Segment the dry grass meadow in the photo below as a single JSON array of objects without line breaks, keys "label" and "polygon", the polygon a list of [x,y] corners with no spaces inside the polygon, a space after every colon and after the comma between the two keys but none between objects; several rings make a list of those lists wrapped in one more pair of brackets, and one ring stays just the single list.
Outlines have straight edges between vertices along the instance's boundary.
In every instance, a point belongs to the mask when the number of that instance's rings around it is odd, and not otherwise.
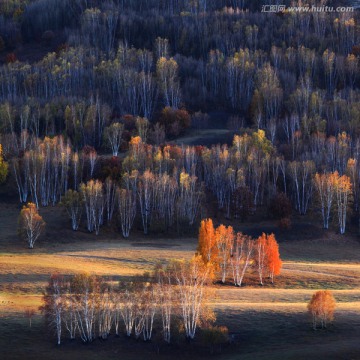
[{"label": "dry grass meadow", "polygon": [[[274,285],[258,286],[255,276],[250,276],[241,290],[230,285],[215,285],[213,295],[209,305],[216,311],[218,325],[227,325],[236,342],[221,353],[212,357],[227,360],[244,359],[360,359],[360,244],[356,237],[341,237],[333,233],[312,239],[302,240],[302,235],[299,231],[288,241],[281,241],[280,249],[284,263],[283,271]],[[155,349],[151,344],[144,345],[137,342],[123,342],[117,339],[108,340],[106,344],[98,341],[86,346],[80,344],[68,343],[58,349],[44,324],[38,308],[41,304],[41,293],[51,273],[71,274],[83,271],[110,277],[115,280],[125,279],[151,269],[158,261],[165,262],[172,258],[190,258],[195,251],[197,239],[193,238],[142,237],[140,233],[134,233],[130,240],[125,240],[106,229],[97,237],[81,231],[75,233],[70,230],[65,217],[58,208],[43,209],[41,213],[47,223],[46,235],[35,244],[35,248],[32,252],[18,239],[15,231],[19,207],[2,203],[0,207],[0,339],[1,359],[153,359],[172,359],[175,351],[178,358],[208,358],[207,352],[194,354],[190,345],[175,344],[170,348]],[[338,303],[335,321],[326,331],[312,331],[305,307],[316,289],[331,289]],[[24,313],[29,307],[37,311],[31,329]]]}]

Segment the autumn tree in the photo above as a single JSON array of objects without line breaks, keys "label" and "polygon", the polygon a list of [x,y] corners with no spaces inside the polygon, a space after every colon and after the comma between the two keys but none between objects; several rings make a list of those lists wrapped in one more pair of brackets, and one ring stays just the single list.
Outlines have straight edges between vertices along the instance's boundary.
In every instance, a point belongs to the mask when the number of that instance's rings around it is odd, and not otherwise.
[{"label": "autumn tree", "polygon": [[83,34],[86,39],[88,46],[100,46],[101,38],[101,32],[105,32],[101,25],[101,10],[97,8],[88,8],[83,12],[81,19],[81,29]]},{"label": "autumn tree", "polygon": [[19,199],[20,203],[26,203],[29,195],[30,190],[29,187],[30,187],[29,180],[29,169],[24,158],[22,159],[17,158],[13,158],[12,160],[11,158],[11,166],[12,174],[14,178],[18,191],[19,195]]},{"label": "autumn tree", "polygon": [[[62,136],[56,136],[52,138],[46,137],[42,140],[35,138],[32,144],[25,145],[24,153],[21,158],[13,158],[11,162],[13,173],[19,193],[21,202],[25,202],[30,192],[33,201],[37,206],[41,205],[46,206],[50,204],[54,205],[61,199],[61,195],[68,190],[69,184],[69,175],[72,156],[72,152],[69,141],[65,141]],[[29,145],[30,149],[26,150]]]},{"label": "autumn tree", "polygon": [[204,179],[207,186],[216,194],[219,209],[224,208],[226,200],[230,200],[228,195],[231,195],[231,191],[235,184],[234,170],[230,169],[231,154],[226,144],[222,146],[217,145],[209,149],[208,149],[203,152],[204,172]]},{"label": "autumn tree", "polygon": [[185,219],[188,221],[189,225],[193,225],[197,217],[199,211],[202,193],[201,188],[199,188],[196,176],[192,176],[187,173],[183,171],[180,175],[179,180],[179,190],[177,206],[178,206],[178,214],[181,219]]},{"label": "autumn tree", "polygon": [[61,344],[62,329],[64,312],[65,312],[65,301],[64,292],[65,282],[63,277],[57,274],[50,275],[51,276],[43,297],[43,305],[41,308],[45,315],[50,327],[54,329],[56,333],[57,345]]},{"label": "autumn tree", "polygon": [[227,227],[223,225],[221,225],[215,230],[216,245],[218,249],[218,265],[220,269],[222,283],[225,283],[226,278],[228,271],[229,263],[231,255],[233,250],[234,232],[233,228],[230,226]]},{"label": "autumn tree", "polygon": [[317,193],[319,199],[323,221],[323,227],[328,230],[329,226],[329,221],[331,213],[333,201],[334,200],[336,183],[337,183],[339,176],[337,171],[333,173],[326,173],[322,174],[316,173],[314,179],[314,183]]},{"label": "autumn tree", "polygon": [[173,58],[167,59],[164,57],[162,57],[157,61],[156,68],[159,85],[162,92],[163,99],[165,106],[170,107],[174,109],[178,109],[180,105],[181,99],[181,94],[180,85],[178,79],[178,64]]},{"label": "autumn tree", "polygon": [[103,183],[99,181],[89,180],[86,184],[82,183],[80,186],[80,191],[83,198],[83,203],[84,203],[87,222],[87,228],[89,232],[95,231],[98,236],[100,227],[103,223],[104,202],[103,187]]},{"label": "autumn tree", "polygon": [[184,109],[175,109],[171,107],[167,106],[162,110],[160,115],[159,122],[164,128],[167,135],[175,137],[178,136],[186,130],[191,124],[191,118],[188,112]]},{"label": "autumn tree", "polygon": [[63,288],[62,299],[62,316],[63,324],[68,333],[69,337],[71,340],[75,339],[78,330],[77,313],[76,314],[77,306],[77,301],[75,297],[77,295],[73,292],[76,290],[73,283],[71,279],[65,283]]},{"label": "autumn tree", "polygon": [[120,222],[123,236],[128,239],[135,217],[136,213],[136,195],[134,195],[132,190],[124,189],[118,189],[117,192],[118,202],[118,206],[120,218]]},{"label": "autumn tree", "polygon": [[68,190],[62,198],[61,204],[64,206],[71,220],[72,228],[72,230],[77,231],[79,227],[83,208],[83,199],[80,193],[74,190]]},{"label": "autumn tree", "polygon": [[[131,137],[131,138],[129,142],[129,156],[127,157],[129,164],[127,171],[137,169],[141,170],[144,165],[143,162],[145,154],[145,145],[142,140],[140,136]],[[126,160],[126,158],[123,163],[124,167],[126,167],[124,164]]]},{"label": "autumn tree", "polygon": [[[131,314],[128,311],[126,315],[129,320],[133,318],[133,327],[135,338],[137,339],[142,335],[145,342],[151,339],[156,311],[158,303],[158,295],[152,282],[153,280],[148,273],[144,273],[141,277],[136,277],[132,283],[125,283],[125,292],[128,291],[126,296]],[[131,302],[130,296],[132,295],[134,302]]]},{"label": "autumn tree", "polygon": [[158,295],[156,284],[152,283],[145,283],[139,295],[142,300],[142,305],[141,309],[140,314],[142,325],[142,332],[144,341],[148,341],[151,340],[153,332],[155,315],[158,309],[159,303],[159,293]]},{"label": "autumn tree", "polygon": [[264,274],[266,270],[266,255],[267,239],[267,235],[264,233],[257,239],[256,244],[256,264],[259,277],[260,284],[263,285],[263,280]]},{"label": "autumn tree", "polygon": [[[178,189],[179,188],[177,179],[175,177],[171,176],[164,172],[163,174],[155,176],[154,189],[153,188],[154,196],[154,215],[153,220],[157,219],[164,225],[164,229],[167,230],[174,222],[174,218],[177,209],[178,218],[182,219],[181,218],[181,205],[180,203],[182,199],[180,199]],[[191,209],[188,214],[191,216]]]},{"label": "autumn tree", "polygon": [[141,284],[135,281],[126,283],[120,282],[119,285],[120,293],[119,299],[121,303],[120,312],[125,328],[125,332],[128,337],[132,335],[137,317],[139,309],[139,303],[138,292]]},{"label": "autumn tree", "polygon": [[232,269],[234,282],[235,286],[241,286],[245,275],[246,271],[250,265],[254,251],[254,247],[255,243],[254,240],[240,232],[238,232],[234,241],[234,246],[233,253],[230,259],[231,267]]},{"label": "autumn tree", "polygon": [[[262,202],[262,198],[264,193],[265,181],[268,177],[268,172],[271,157],[274,153],[275,149],[270,141],[266,136],[265,131],[260,129],[253,133],[251,139],[252,140],[244,138],[243,142],[250,142],[244,145],[249,147],[247,154],[247,162],[249,167],[248,171],[249,175],[249,182],[250,188],[254,196],[254,204],[255,206]],[[235,143],[235,136],[234,141]]]},{"label": "autumn tree", "polygon": [[255,116],[258,116],[264,113],[264,124],[258,124],[267,127],[268,123],[271,118],[276,118],[281,106],[282,99],[283,95],[283,91],[278,77],[276,72],[268,62],[262,68],[257,71],[256,78],[258,99],[257,101],[261,103],[257,105],[259,109]]},{"label": "autumn tree", "polygon": [[71,160],[72,160],[71,163],[73,179],[73,188],[74,190],[78,190],[79,180],[82,176],[80,165],[80,160],[78,152],[74,152],[74,153]]},{"label": "autumn tree", "polygon": [[26,240],[31,250],[34,246],[34,244],[44,230],[45,226],[45,223],[43,219],[39,214],[35,204],[33,203],[29,203],[26,205],[24,205],[20,213],[19,222],[19,232],[22,238]]},{"label": "autumn tree", "polygon": [[75,310],[77,325],[81,339],[85,343],[92,342],[95,338],[95,331],[96,313],[99,293],[100,285],[100,279],[93,275],[90,275],[86,273],[81,273],[71,277],[71,286],[73,290],[74,298],[76,303]]},{"label": "autumn tree", "polygon": [[274,282],[274,276],[279,275],[282,267],[282,262],[280,258],[279,247],[274,235],[275,234],[267,235],[266,253],[267,271],[268,269],[270,279],[273,284]]},{"label": "autumn tree", "polygon": [[199,230],[197,251],[201,256],[203,260],[206,264],[210,262],[215,264],[217,260],[218,250],[216,243],[215,228],[214,228],[212,219],[205,219],[201,221]]},{"label": "autumn tree", "polygon": [[357,212],[359,209],[359,198],[360,182],[359,163],[356,159],[352,158],[349,158],[347,162],[346,175],[348,175],[350,179],[351,183],[352,195],[354,206],[354,210]]},{"label": "autumn tree", "polygon": [[107,177],[104,183],[104,196],[105,198],[104,203],[105,201],[106,216],[108,223],[110,223],[112,219],[115,210],[116,200],[116,183],[109,177]]},{"label": "autumn tree", "polygon": [[229,57],[226,63],[227,81],[227,94],[230,100],[231,106],[234,109],[239,109],[244,110],[249,106],[253,89],[254,83],[253,81],[255,66],[253,59],[248,48],[242,49],[235,53],[233,57]]},{"label": "autumn tree", "polygon": [[280,274],[282,263],[279,252],[279,248],[276,240],[274,234],[268,235],[264,233],[256,240],[255,246],[256,252],[256,265],[259,277],[260,284],[263,285],[263,280],[266,273],[268,274],[273,284],[274,276]]},{"label": "autumn tree", "polygon": [[98,155],[95,149],[93,149],[88,153],[88,157],[87,159],[90,166],[90,178],[93,178],[95,167],[96,164],[98,160]]},{"label": "autumn tree", "polygon": [[114,288],[111,294],[112,295],[112,299],[113,308],[112,306],[113,316],[113,323],[115,330],[115,335],[119,337],[119,326],[121,322],[121,310],[122,304],[120,299],[121,295],[119,289]]},{"label": "autumn tree", "polygon": [[109,126],[109,127],[105,128],[104,133],[105,138],[110,147],[112,151],[113,156],[118,156],[119,150],[122,142],[122,138],[124,130],[124,125],[120,123],[114,123]]},{"label": "autumn tree", "polygon": [[164,267],[160,265],[155,268],[154,276],[156,283],[155,288],[158,294],[158,306],[160,309],[162,328],[163,338],[165,342],[170,343],[171,339],[171,327],[173,314],[174,310],[175,301],[175,292],[172,283],[172,273],[168,267]]},{"label": "autumn tree", "polygon": [[351,194],[351,182],[349,176],[343,175],[337,179],[335,186],[336,199],[337,205],[338,223],[339,221],[340,234],[344,234],[346,227],[346,219],[347,215],[349,198]]},{"label": "autumn tree", "polygon": [[288,167],[290,176],[292,180],[293,184],[293,190],[295,203],[295,207],[301,215],[305,215],[307,212],[311,198],[313,186],[312,177],[315,170],[315,166],[313,160],[301,161],[303,162],[296,161],[290,162]]},{"label": "autumn tree", "polygon": [[336,54],[328,49],[326,49],[323,54],[322,59],[324,67],[325,76],[327,89],[329,94],[333,92],[335,84],[336,72],[335,62],[336,58]]},{"label": "autumn tree", "polygon": [[178,289],[179,302],[181,311],[181,315],[185,331],[185,334],[188,339],[194,339],[197,328],[201,320],[201,318],[208,315],[203,311],[205,310],[206,292],[205,286],[209,278],[210,272],[210,266],[205,264],[200,256],[195,256],[190,262],[178,261],[173,263],[171,271]]},{"label": "autumn tree", "polygon": [[138,197],[140,208],[141,215],[144,234],[147,234],[152,211],[153,205],[154,200],[153,187],[155,180],[155,178],[152,172],[148,170],[146,170],[139,180],[137,190]]},{"label": "autumn tree", "polygon": [[110,334],[112,328],[114,311],[113,310],[113,296],[112,292],[113,292],[112,286],[105,284],[100,290],[99,296],[97,302],[97,318],[98,336],[102,339],[107,339]]},{"label": "autumn tree", "polygon": [[136,117],[136,127],[138,134],[141,138],[144,143],[147,143],[149,127],[150,124],[147,118]]},{"label": "autumn tree", "polygon": [[316,331],[318,323],[321,325],[321,328],[326,328],[328,323],[333,320],[334,316],[334,311],[336,306],[336,302],[331,292],[327,290],[323,290],[315,292],[312,297],[308,305],[308,311],[312,317],[313,327]]}]

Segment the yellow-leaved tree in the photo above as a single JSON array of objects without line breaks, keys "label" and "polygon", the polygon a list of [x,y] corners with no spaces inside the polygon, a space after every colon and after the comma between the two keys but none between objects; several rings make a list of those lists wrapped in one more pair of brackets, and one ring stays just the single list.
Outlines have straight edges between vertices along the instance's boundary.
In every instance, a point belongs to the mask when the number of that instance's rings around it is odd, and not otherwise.
[{"label": "yellow-leaved tree", "polygon": [[33,203],[29,203],[26,205],[24,205],[20,213],[19,222],[19,233],[22,238],[27,241],[30,249],[32,249],[36,240],[37,240],[42,233],[45,227],[45,223],[43,219],[39,214],[36,205]]},{"label": "yellow-leaved tree", "polygon": [[334,311],[336,306],[336,302],[331,292],[327,290],[321,290],[314,293],[311,300],[308,305],[308,310],[312,317],[314,330],[316,330],[318,322],[319,324],[320,322],[321,328],[326,328],[328,322],[333,320],[334,316]]}]

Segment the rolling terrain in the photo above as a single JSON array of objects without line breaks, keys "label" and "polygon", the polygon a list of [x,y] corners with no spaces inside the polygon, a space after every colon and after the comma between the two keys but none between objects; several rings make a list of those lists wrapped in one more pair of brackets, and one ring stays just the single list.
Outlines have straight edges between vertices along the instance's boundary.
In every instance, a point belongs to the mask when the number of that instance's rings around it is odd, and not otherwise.
[{"label": "rolling terrain", "polygon": [[[255,274],[250,274],[242,288],[236,288],[230,284],[222,285],[215,284],[209,304],[217,316],[217,324],[228,326],[235,345],[230,346],[222,355],[224,359],[279,358],[297,359],[303,353],[309,358],[315,358],[320,354],[328,354],[328,358],[357,358],[360,332],[360,244],[349,236],[344,237],[331,233],[330,237],[307,240],[294,240],[281,242],[280,251],[284,261],[282,274],[277,278],[274,285],[267,284],[263,287],[258,286]],[[46,234],[30,252],[11,229],[16,228],[18,208],[12,205],[1,204],[0,220],[1,228],[0,261],[0,314],[1,347],[6,355],[6,359],[20,358],[27,354],[25,358],[47,358],[48,352],[54,350],[54,344],[49,338],[40,336],[46,329],[39,311],[43,289],[52,273],[73,274],[86,270],[91,273],[104,276],[114,281],[129,279],[151,269],[159,261],[164,263],[173,258],[190,258],[196,250],[197,238],[161,238],[145,237],[139,233],[134,233],[130,240],[125,240],[118,236],[109,236],[105,231],[98,237],[80,231],[76,233],[66,230],[60,231],[64,219],[54,208],[42,209],[44,217],[48,224]],[[319,289],[331,289],[337,301],[337,309],[334,322],[327,331],[312,331],[306,307],[313,293]],[[57,350],[54,358],[65,358],[70,354],[75,359],[83,353],[79,351],[81,345],[65,344]],[[108,358],[116,357],[116,338],[109,347],[94,343],[88,347],[100,346]],[[141,357],[148,350],[150,358],[156,354],[153,348],[137,349],[138,345],[126,345]],[[26,309],[34,309],[36,313],[31,329],[24,315]],[[96,359],[103,353],[89,351],[87,358]],[[171,349],[160,350],[160,357],[167,358]]]}]

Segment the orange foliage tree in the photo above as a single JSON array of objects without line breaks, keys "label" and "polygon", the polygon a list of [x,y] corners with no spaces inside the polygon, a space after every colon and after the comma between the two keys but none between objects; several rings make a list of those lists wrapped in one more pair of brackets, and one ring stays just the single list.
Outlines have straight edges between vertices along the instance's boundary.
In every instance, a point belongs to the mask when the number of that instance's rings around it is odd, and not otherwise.
[{"label": "orange foliage tree", "polygon": [[278,244],[275,238],[274,234],[268,235],[264,233],[256,240],[256,250],[257,252],[256,257],[257,269],[258,271],[260,284],[263,285],[263,278],[265,273],[267,272],[273,284],[275,274],[276,275],[279,275],[281,270],[282,264],[280,257]]},{"label": "orange foliage tree", "polygon": [[312,317],[314,330],[316,330],[318,322],[320,323],[322,328],[326,328],[328,322],[333,320],[334,316],[334,311],[336,306],[336,302],[331,292],[327,290],[321,290],[323,291],[318,291],[313,295],[311,300],[308,305],[308,310]]},{"label": "orange foliage tree", "polygon": [[229,270],[232,270],[233,279],[236,286],[241,286],[242,281],[248,268],[252,266],[256,267],[259,276],[260,284],[263,285],[264,276],[268,274],[273,284],[275,275],[279,275],[282,267],[282,262],[280,258],[279,247],[274,234],[267,235],[264,232],[256,241],[245,235],[240,232],[236,234],[231,226],[226,226],[222,224],[215,228],[211,219],[206,219],[201,221],[199,232],[198,245],[197,252],[201,257],[204,263],[212,265],[212,269],[220,275],[222,283],[225,283]]},{"label": "orange foliage tree", "polygon": [[37,240],[43,231],[45,227],[45,223],[43,219],[39,214],[35,204],[33,203],[29,203],[23,207],[20,213],[19,222],[19,232],[22,237],[27,241],[30,249],[32,249],[36,240]]},{"label": "orange foliage tree", "polygon": [[221,225],[215,229],[211,219],[206,219],[201,221],[199,232],[199,236],[197,252],[202,258],[205,264],[211,263],[214,270],[220,270],[222,283],[225,283],[226,277],[228,270],[233,249],[235,236],[233,228],[230,226]]},{"label": "orange foliage tree", "polygon": [[266,263],[270,278],[272,283],[274,282],[274,277],[275,275],[279,275],[282,267],[282,262],[280,258],[279,247],[274,235],[275,234],[270,234],[272,235],[268,235],[267,239],[266,254]]},{"label": "orange foliage tree", "polygon": [[218,250],[217,248],[215,234],[215,230],[212,219],[205,219],[201,221],[199,231],[198,242],[198,246],[197,251],[202,258],[205,264],[212,262],[212,263],[216,262],[216,258],[218,254]]},{"label": "orange foliage tree", "polygon": [[133,136],[129,142],[129,146],[131,154],[134,158],[136,161],[138,158],[138,156],[141,149],[142,143],[143,145],[142,140],[140,136],[135,136],[134,138]]}]

